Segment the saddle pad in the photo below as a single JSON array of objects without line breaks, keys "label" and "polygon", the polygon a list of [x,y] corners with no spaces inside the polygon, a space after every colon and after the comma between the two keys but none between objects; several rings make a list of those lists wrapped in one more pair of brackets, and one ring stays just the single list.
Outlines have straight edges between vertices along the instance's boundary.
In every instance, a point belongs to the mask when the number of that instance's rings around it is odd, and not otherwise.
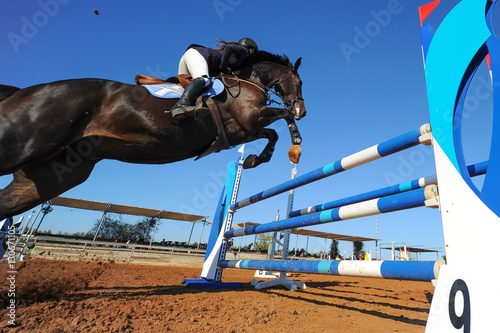
[{"label": "saddle pad", "polygon": [[[159,98],[172,99],[176,98],[180,98],[183,92],[184,92],[184,88],[180,87],[181,86],[175,84],[165,83],[166,84],[143,85],[152,95]],[[214,79],[212,84],[210,88],[205,92],[201,95],[211,97],[216,96],[224,90],[224,86],[222,82],[218,79]]]}]

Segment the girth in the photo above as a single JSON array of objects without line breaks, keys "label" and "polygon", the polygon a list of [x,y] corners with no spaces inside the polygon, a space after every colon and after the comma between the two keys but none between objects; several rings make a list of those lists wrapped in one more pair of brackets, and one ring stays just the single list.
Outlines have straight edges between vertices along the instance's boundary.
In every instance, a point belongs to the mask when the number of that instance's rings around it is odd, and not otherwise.
[{"label": "girth", "polygon": [[217,128],[217,137],[207,149],[198,156],[195,160],[197,160],[210,154],[216,152],[226,149],[232,147],[227,138],[226,132],[223,123],[221,115],[215,103],[211,97],[207,97],[202,99],[198,98],[197,104],[204,102],[207,105],[211,112],[212,117]]}]

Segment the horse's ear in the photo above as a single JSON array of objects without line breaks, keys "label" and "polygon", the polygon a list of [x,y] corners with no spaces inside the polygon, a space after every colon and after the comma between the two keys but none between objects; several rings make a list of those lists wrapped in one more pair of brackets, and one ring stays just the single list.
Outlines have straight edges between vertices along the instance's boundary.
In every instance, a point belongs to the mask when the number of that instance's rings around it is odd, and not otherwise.
[{"label": "horse's ear", "polygon": [[294,70],[297,71],[301,64],[301,62],[302,58],[300,58],[302,57],[298,58],[294,65]]}]

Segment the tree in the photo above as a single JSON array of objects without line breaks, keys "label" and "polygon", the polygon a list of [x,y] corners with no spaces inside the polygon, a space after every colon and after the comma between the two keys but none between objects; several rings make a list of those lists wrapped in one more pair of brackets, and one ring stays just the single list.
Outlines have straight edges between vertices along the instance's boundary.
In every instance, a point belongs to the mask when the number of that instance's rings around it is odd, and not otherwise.
[{"label": "tree", "polygon": [[256,240],[254,246],[255,249],[261,252],[267,252],[271,241],[272,241],[272,233],[266,233],[264,234],[258,234],[256,238]]},{"label": "tree", "polygon": [[108,215],[104,217],[101,224],[101,220],[96,220],[95,224],[91,230],[94,235],[99,227],[98,239],[113,240],[118,239],[122,241],[128,238],[129,232],[127,224],[123,220],[122,216],[114,217]]},{"label": "tree", "polygon": [[332,239],[332,244],[331,242],[330,250],[331,258],[334,259],[338,257],[336,256],[340,256],[340,252],[338,246],[338,241],[334,239]]},{"label": "tree", "polygon": [[152,217],[146,217],[134,224],[126,223],[120,214],[116,217],[108,215],[104,217],[101,225],[101,221],[97,219],[91,231],[94,235],[100,224],[101,226],[98,235],[98,239],[111,240],[109,241],[118,240],[124,242],[128,240],[137,241],[144,243],[150,241],[156,223],[156,219]]},{"label": "tree", "polygon": [[353,249],[354,255],[358,258],[360,253],[363,249],[364,245],[362,242],[358,241],[354,241],[353,244]]},{"label": "tree", "polygon": [[145,242],[149,242],[151,240],[154,230],[156,223],[156,218],[152,217],[146,217],[141,220],[135,224],[131,226],[131,230],[136,237],[136,238],[140,240],[141,239],[145,241]]}]

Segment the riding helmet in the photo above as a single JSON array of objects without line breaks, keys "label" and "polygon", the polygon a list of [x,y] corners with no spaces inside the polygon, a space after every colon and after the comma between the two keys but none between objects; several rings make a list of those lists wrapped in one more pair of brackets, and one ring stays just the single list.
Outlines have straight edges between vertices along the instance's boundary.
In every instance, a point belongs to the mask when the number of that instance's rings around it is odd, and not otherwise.
[{"label": "riding helmet", "polygon": [[255,41],[250,38],[243,38],[238,41],[238,44],[247,48],[252,48],[256,51],[258,51],[258,47]]}]

